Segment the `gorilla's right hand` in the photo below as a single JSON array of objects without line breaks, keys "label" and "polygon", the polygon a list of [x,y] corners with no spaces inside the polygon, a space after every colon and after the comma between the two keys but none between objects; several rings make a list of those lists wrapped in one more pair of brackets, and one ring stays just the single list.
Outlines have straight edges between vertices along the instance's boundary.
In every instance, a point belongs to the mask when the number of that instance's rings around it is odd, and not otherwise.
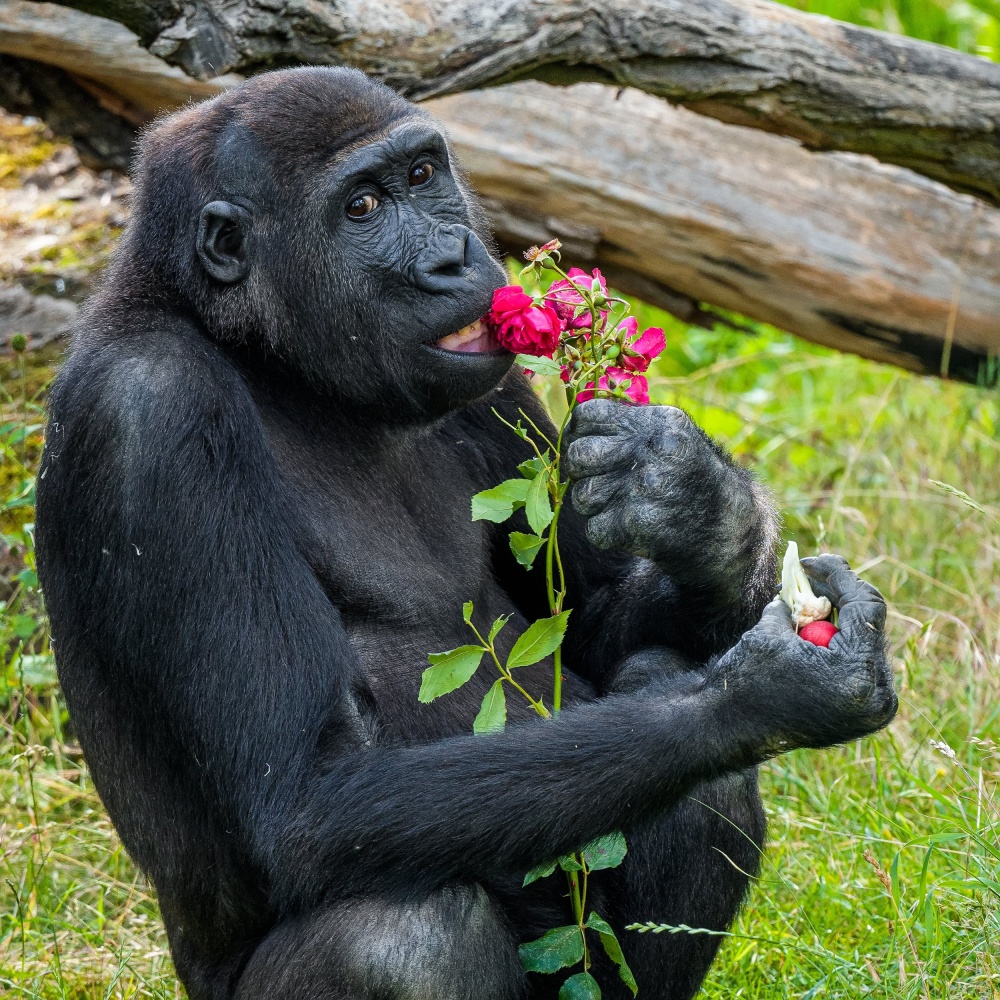
[{"label": "gorilla's right hand", "polygon": [[897,702],[885,649],[884,626],[887,608],[880,593],[850,570],[846,561],[839,556],[825,555],[802,561],[817,593],[827,596],[839,610],[839,630],[826,649],[798,637],[788,607],[777,597],[765,608],[761,621],[715,663],[708,677],[709,685],[726,690],[755,744],[754,750],[768,756],[801,747],[824,747],[865,736],[887,725],[895,715]]}]

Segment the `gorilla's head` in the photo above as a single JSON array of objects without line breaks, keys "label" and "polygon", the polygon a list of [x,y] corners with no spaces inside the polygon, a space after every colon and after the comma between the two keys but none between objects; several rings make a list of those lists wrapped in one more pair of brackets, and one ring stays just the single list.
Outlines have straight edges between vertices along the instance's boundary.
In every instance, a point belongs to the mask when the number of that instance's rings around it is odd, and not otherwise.
[{"label": "gorilla's head", "polygon": [[210,336],[236,349],[246,349],[307,379],[316,389],[347,404],[404,420],[431,416],[478,397],[498,383],[513,361],[477,322],[488,309],[494,289],[505,283],[504,272],[486,248],[490,237],[481,211],[451,157],[447,143],[434,119],[387,88],[351,69],[298,69],[264,74],[209,102],[185,110],[151,128],[140,144],[132,218],[118,261],[147,275],[151,290],[196,315]]}]

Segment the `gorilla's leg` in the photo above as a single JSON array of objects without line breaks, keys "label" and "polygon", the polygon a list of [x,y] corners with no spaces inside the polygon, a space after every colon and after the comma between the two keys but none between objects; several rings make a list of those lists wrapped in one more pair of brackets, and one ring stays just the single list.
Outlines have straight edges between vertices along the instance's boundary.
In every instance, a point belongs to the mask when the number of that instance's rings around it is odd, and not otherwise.
[{"label": "gorilla's leg", "polygon": [[286,921],[273,930],[256,949],[240,979],[234,1000],[471,1000],[518,1000],[525,992],[525,981],[512,931],[485,891],[477,886],[448,887],[417,903],[403,903],[365,897],[341,903],[324,911]]},{"label": "gorilla's leg", "polygon": [[[732,924],[752,877],[758,873],[765,828],[755,769],[729,775],[696,787],[687,798],[643,830],[628,833],[629,852],[617,886],[609,887],[609,912],[605,915],[617,927],[649,921],[725,932]],[[682,933],[642,934],[626,932],[618,934],[636,978],[647,1000],[687,1000],[697,991],[723,939],[718,935]],[[612,982],[604,998],[630,998],[630,994]]]}]

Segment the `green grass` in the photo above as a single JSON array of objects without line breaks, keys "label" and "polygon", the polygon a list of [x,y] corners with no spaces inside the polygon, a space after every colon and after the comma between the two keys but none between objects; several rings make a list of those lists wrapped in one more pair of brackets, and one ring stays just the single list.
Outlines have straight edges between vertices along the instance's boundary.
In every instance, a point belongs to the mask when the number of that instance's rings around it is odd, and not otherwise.
[{"label": "green grass", "polygon": [[[994,997],[1000,994],[1000,827],[995,791],[1000,771],[997,680],[1000,652],[1000,499],[1000,408],[996,394],[904,374],[848,356],[839,356],[761,328],[758,336],[694,332],[675,335],[657,401],[681,404],[753,466],[774,492],[785,514],[786,532],[807,552],[822,547],[841,552],[884,592],[891,605],[890,634],[901,699],[900,715],[888,732],[850,747],[819,753],[795,753],[767,764],[761,776],[771,835],[762,876],[706,984],[704,996],[714,998],[843,997]],[[985,510],[976,509],[930,482],[944,480],[975,498]]]},{"label": "green grass", "polygon": [[[890,632],[901,697],[900,715],[888,732],[855,745],[821,753],[797,752],[766,765],[762,777],[771,833],[762,876],[706,984],[704,997],[980,998],[1000,994],[1000,906],[1000,846],[996,790],[1000,770],[997,677],[1000,660],[1000,477],[1000,401],[996,393],[917,377],[809,345],[763,326],[750,332],[688,330],[657,312],[639,306],[641,322],[666,325],[670,345],[656,372],[655,401],[681,404],[768,483],[784,511],[787,534],[806,552],[828,547],[843,553],[884,591],[891,605]],[[0,626],[8,655],[0,686],[0,795],[5,803],[0,894],[0,990],[13,997],[90,998],[178,995],[153,897],[120,848],[80,759],[53,675],[23,529],[30,506],[0,513],[5,536],[29,559]],[[18,376],[7,371],[6,496],[18,495],[22,460],[37,457],[38,432],[29,432],[26,452],[18,440],[20,424],[36,421],[30,402],[23,420]],[[929,482],[947,482],[979,501],[983,512]],[[10,654],[22,644],[30,659]]]},{"label": "green grass", "polygon": [[[763,326],[748,332],[691,330],[641,306],[639,319],[668,329],[669,351],[657,367],[653,401],[681,404],[767,482],[784,512],[786,531],[806,553],[824,548],[841,552],[886,594],[891,606],[889,630],[901,699],[900,715],[885,734],[839,750],[786,755],[761,769],[771,834],[762,873],[701,994],[710,1000],[800,998],[995,998],[1000,996],[1000,824],[996,791],[1000,768],[1000,521],[1000,398],[997,393],[925,379],[817,348]],[[41,446],[39,395],[52,372],[52,356],[33,359],[23,378],[17,364],[0,361],[0,579],[0,870],[0,994],[20,999],[180,998],[153,896],[125,855],[88,778],[55,680],[41,601],[34,587],[30,495],[26,493]],[[1000,57],[1000,0],[804,0],[791,6],[947,44],[994,59]],[[930,481],[949,483],[979,503],[979,510]]]}]

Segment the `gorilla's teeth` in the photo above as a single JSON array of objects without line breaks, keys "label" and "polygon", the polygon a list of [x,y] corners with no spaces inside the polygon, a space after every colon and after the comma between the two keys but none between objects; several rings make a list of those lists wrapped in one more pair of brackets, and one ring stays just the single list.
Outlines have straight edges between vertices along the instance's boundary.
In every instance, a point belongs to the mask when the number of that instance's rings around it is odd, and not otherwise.
[{"label": "gorilla's teeth", "polygon": [[452,334],[446,336],[440,339],[435,343],[436,347],[448,351],[466,353],[474,353],[487,352],[495,349],[495,342],[486,325],[481,319]]}]

